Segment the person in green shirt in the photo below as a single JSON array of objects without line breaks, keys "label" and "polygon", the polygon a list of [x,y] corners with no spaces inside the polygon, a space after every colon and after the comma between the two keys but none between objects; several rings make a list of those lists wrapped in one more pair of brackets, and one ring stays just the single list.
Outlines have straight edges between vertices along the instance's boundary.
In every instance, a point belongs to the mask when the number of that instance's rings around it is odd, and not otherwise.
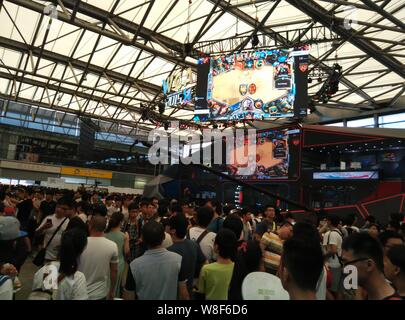
[{"label": "person in green shirt", "polygon": [[217,255],[217,261],[203,266],[200,273],[198,285],[198,293],[205,296],[205,300],[227,300],[229,287],[233,273],[234,265],[233,259],[236,253],[237,240],[235,234],[231,231],[223,227],[216,236],[214,246],[214,250]]}]

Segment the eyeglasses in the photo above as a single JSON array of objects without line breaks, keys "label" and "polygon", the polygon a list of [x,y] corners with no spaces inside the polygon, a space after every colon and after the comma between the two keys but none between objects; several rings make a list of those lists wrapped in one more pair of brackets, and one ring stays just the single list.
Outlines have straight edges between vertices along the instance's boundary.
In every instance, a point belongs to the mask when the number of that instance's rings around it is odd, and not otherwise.
[{"label": "eyeglasses", "polygon": [[346,267],[348,265],[352,265],[358,262],[368,260],[371,258],[358,258],[360,259],[356,259],[351,261],[343,262],[343,266]]}]

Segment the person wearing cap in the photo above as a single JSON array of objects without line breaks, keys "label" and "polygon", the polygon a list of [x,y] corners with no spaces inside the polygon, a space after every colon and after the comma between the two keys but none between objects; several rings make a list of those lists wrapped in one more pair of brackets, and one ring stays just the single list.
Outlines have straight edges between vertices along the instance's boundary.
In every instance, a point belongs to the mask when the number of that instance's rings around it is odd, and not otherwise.
[{"label": "person wearing cap", "polygon": [[27,232],[20,230],[20,222],[14,217],[0,217],[0,273],[12,276],[15,276],[14,281],[15,287],[21,287],[21,284],[19,280],[16,276],[24,262],[28,254],[30,248],[26,246],[28,241]]}]

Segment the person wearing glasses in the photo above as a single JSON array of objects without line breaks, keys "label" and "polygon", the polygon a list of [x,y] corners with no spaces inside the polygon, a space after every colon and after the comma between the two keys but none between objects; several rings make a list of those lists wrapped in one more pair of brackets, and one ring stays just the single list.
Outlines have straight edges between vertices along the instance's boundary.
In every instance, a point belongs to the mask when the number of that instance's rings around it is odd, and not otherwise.
[{"label": "person wearing glasses", "polygon": [[345,269],[349,266],[354,267],[354,269],[357,274],[358,285],[366,291],[368,300],[400,300],[400,297],[396,291],[386,280],[384,273],[383,249],[379,241],[366,233],[357,233],[351,235],[343,241],[342,248],[342,258],[343,268]]}]

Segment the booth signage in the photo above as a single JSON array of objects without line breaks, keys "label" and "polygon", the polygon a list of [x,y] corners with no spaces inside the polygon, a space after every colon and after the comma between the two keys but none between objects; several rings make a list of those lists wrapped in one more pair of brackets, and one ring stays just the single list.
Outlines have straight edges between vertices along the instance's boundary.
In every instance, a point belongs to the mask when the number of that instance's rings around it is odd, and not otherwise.
[{"label": "booth signage", "polygon": [[61,170],[61,174],[75,176],[94,177],[94,178],[111,179],[112,177],[112,172],[108,171],[99,170],[82,168],[72,167],[62,167]]}]

